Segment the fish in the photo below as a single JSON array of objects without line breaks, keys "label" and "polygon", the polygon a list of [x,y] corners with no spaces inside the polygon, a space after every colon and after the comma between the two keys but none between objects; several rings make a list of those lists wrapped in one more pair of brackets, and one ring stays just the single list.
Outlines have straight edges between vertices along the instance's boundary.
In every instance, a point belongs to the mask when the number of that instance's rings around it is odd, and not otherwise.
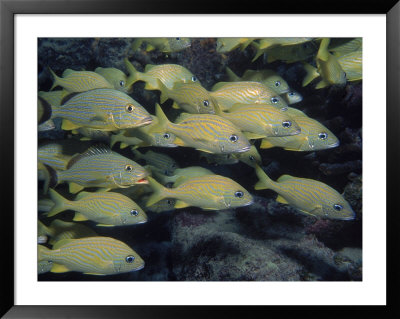
[{"label": "fish", "polygon": [[47,91],[40,91],[38,92],[38,96],[42,98],[48,102],[51,106],[57,106],[61,104],[62,99],[66,96],[70,94],[69,92],[63,89],[64,90],[58,90],[46,92]]},{"label": "fish", "polygon": [[229,81],[237,82],[242,81],[248,81],[259,82],[266,86],[277,93],[278,95],[282,95],[290,90],[288,83],[280,76],[272,70],[267,69],[263,70],[246,70],[241,78],[236,75],[229,67],[226,67],[226,71],[229,79]]},{"label": "fish", "polygon": [[40,162],[38,162],[38,180],[44,182],[43,187],[43,194],[46,194],[50,184],[51,180],[51,173],[49,170],[48,166]]},{"label": "fish", "polygon": [[196,83],[201,84],[197,77],[184,67],[176,64],[167,64],[155,65],[147,64],[143,73],[136,70],[136,69],[129,60],[125,57],[124,62],[129,74],[127,81],[127,86],[129,87],[138,81],[144,81],[146,84],[144,88],[147,90],[160,90],[158,79],[162,83],[169,89],[173,89],[175,83]]},{"label": "fish", "polygon": [[354,38],[350,40],[343,43],[343,41],[337,45],[334,44],[332,40],[329,47],[329,51],[333,53],[336,57],[340,57],[347,54],[358,51],[362,51],[362,38]]},{"label": "fish", "polygon": [[51,199],[47,198],[43,198],[38,200],[38,211],[41,212],[48,213],[54,205],[54,203]]},{"label": "fish", "polygon": [[125,93],[112,89],[96,89],[73,95],[60,106],[52,106],[52,111],[51,118],[63,118],[62,130],[70,130],[77,129],[81,127],[86,127],[96,129],[100,129],[104,131],[111,131],[120,129],[138,127],[150,124],[152,120],[149,114],[144,107]]},{"label": "fish", "polygon": [[208,175],[214,175],[214,173],[207,169],[200,166],[192,166],[190,167],[182,168],[178,168],[174,171],[173,175],[168,175],[161,171],[157,169],[151,168],[152,174],[153,177],[164,185],[169,184],[173,184],[173,187],[177,187],[182,182],[192,178],[192,177],[196,177]]},{"label": "fish", "polygon": [[277,202],[289,205],[308,215],[311,215],[320,218],[343,220],[351,220],[355,218],[355,213],[347,201],[336,190],[321,182],[310,179],[296,177],[288,175],[283,175],[275,182],[270,179],[260,166],[256,166],[256,173],[259,179],[255,186],[255,190],[270,189],[278,193]]},{"label": "fish", "polygon": [[306,63],[304,65],[307,73],[303,81],[303,86],[307,85],[312,81],[319,76],[323,79],[317,84],[315,88],[318,89],[323,88],[330,85],[346,85],[346,75],[339,63],[336,57],[329,53],[328,48],[330,40],[329,38],[324,38],[321,42],[316,58],[317,69],[310,65]]},{"label": "fish", "polygon": [[144,154],[135,149],[131,149],[135,157],[135,160],[139,160],[142,159],[146,161],[146,163],[162,171],[164,175],[171,176],[179,166],[177,162],[172,158],[169,156],[165,154],[155,152],[150,150],[148,151]]},{"label": "fish", "polygon": [[288,107],[286,103],[278,94],[261,83],[252,81],[243,81],[241,82],[220,82],[214,85],[210,94],[217,101],[219,108],[223,111],[229,110],[233,105],[238,103],[245,104],[267,104],[272,105],[278,108]]},{"label": "fish", "polygon": [[217,109],[217,114],[222,117],[227,119],[242,131],[243,131],[248,139],[254,139],[272,136],[286,136],[299,134],[301,130],[299,126],[293,118],[286,111],[286,109],[279,109],[273,106],[266,104],[236,104],[229,109],[229,112],[223,112]]},{"label": "fish", "polygon": [[50,142],[40,145],[38,148],[38,155],[37,157],[38,161],[57,170],[64,170],[67,168],[68,164],[72,157],[71,155],[67,155],[63,153],[63,146],[56,143]]},{"label": "fish", "polygon": [[131,199],[121,194],[113,192],[97,192],[93,193],[81,191],[76,197],[74,201],[68,200],[59,194],[53,189],[49,189],[49,193],[52,200],[55,204],[46,216],[48,217],[52,217],[66,210],[75,210],[75,216],[73,221],[84,221],[89,220],[97,222],[97,226],[116,226],[140,224],[147,222],[147,217],[143,210]]},{"label": "fish", "polygon": [[267,54],[267,63],[271,63],[277,60],[283,61],[287,63],[291,63],[304,60],[313,55],[317,51],[315,45],[311,42],[314,38],[265,38],[258,41],[260,43],[252,42],[252,46],[256,49],[256,54],[252,61],[252,62],[256,61],[259,57],[265,53]]},{"label": "fish", "polygon": [[341,56],[337,59],[340,65],[344,72],[345,72],[347,81],[357,81],[362,79],[362,51],[355,51]]},{"label": "fish", "polygon": [[301,128],[301,132],[297,135],[281,137],[274,137],[263,139],[260,147],[261,149],[275,147],[281,147],[286,150],[295,151],[314,151],[337,147],[340,143],[337,137],[327,128],[319,122],[309,117],[303,112],[297,109],[288,107],[288,114],[294,118],[296,122]]},{"label": "fish", "polygon": [[[172,198],[165,198],[150,206],[145,208],[146,211],[157,213],[167,212],[175,210],[174,205],[175,207],[176,201],[176,200]],[[148,200],[148,196],[146,196],[142,198],[144,203]]]},{"label": "fish", "polygon": [[[156,104],[156,115],[159,119],[159,123],[158,127],[152,130],[167,133],[173,133],[182,141],[181,146],[191,147],[205,152],[214,153],[227,153],[244,152],[250,149],[250,144],[248,140],[242,132],[228,120],[217,115],[205,114],[187,114],[183,117],[181,114],[179,122],[175,123],[170,122],[163,112],[159,104]],[[177,141],[174,142],[179,145]]]},{"label": "fish", "polygon": [[103,77],[99,74],[95,72],[91,71],[75,71],[70,69],[66,69],[63,73],[62,77],[58,77],[49,67],[49,70],[53,77],[54,81],[50,91],[52,91],[55,87],[60,86],[64,89],[71,93],[79,92],[83,92],[95,89],[110,89],[114,87]]},{"label": "fish", "polygon": [[285,100],[288,105],[294,104],[302,101],[303,99],[302,95],[299,92],[295,91],[292,90],[284,94],[283,96]]},{"label": "fish", "polygon": [[178,52],[190,47],[191,45],[191,38],[186,38],[177,37],[173,38],[141,38],[135,39],[132,44],[132,48],[135,52],[140,47],[143,42],[147,44],[145,50],[146,52],[150,52],[156,49],[161,52],[166,53]]},{"label": "fish", "polygon": [[151,177],[149,177],[149,185],[153,188],[154,192],[149,198],[146,205],[148,207],[165,198],[176,198],[175,208],[182,208],[190,206],[194,206],[199,207],[205,210],[220,210],[251,205],[253,201],[251,194],[236,182],[226,177],[218,175],[205,175],[207,176],[194,177],[185,181],[174,188],[167,188],[163,186]]},{"label": "fish", "polygon": [[148,174],[144,168],[135,162],[115,152],[111,151],[108,147],[96,145],[91,147],[84,153],[74,156],[69,162],[66,170],[53,172],[58,185],[65,182],[69,183],[69,189],[71,193],[76,193],[86,187],[122,188],[126,188],[138,184],[147,183],[146,177]]},{"label": "fish", "polygon": [[255,38],[239,38],[229,37],[227,38],[218,38],[217,40],[217,44],[216,51],[219,53],[227,53],[235,49],[240,47],[240,50],[244,50]]},{"label": "fish", "polygon": [[72,271],[80,272],[85,274],[96,275],[110,275],[123,273],[143,269],[145,264],[143,260],[134,250],[124,243],[118,240],[108,237],[96,236],[98,237],[92,237],[76,239],[64,239],[59,241],[50,249],[42,245],[38,245],[38,262],[43,261],[48,261],[53,263],[50,272],[55,273],[62,273]]},{"label": "fish", "polygon": [[49,131],[55,129],[55,125],[54,121],[50,119],[44,122],[38,126],[38,131],[41,132]]},{"label": "fish", "polygon": [[119,129],[118,134],[112,134],[110,138],[111,141],[110,144],[112,148],[117,142],[120,142],[120,149],[123,149],[131,145],[138,145],[144,142],[140,139],[134,136],[129,136],[131,131],[125,130],[120,130]]},{"label": "fish", "polygon": [[99,129],[95,129],[86,127],[80,127],[80,128],[72,130],[71,133],[75,135],[81,135],[80,140],[83,141],[93,141],[102,142],[106,144],[110,144],[110,138],[111,132],[109,131],[104,131]]},{"label": "fish", "polygon": [[[38,221],[38,227],[37,231],[38,239],[38,244],[39,242],[39,238],[41,237],[45,237],[53,235],[51,229],[44,224],[39,220]],[[39,243],[46,243],[47,239],[46,241],[42,241]]]},{"label": "fish", "polygon": [[89,237],[94,237],[99,235],[95,231],[88,227],[80,223],[68,222],[63,221],[58,219],[54,219],[48,227],[50,237],[49,244],[53,245],[57,242],[63,239],[75,239]]},{"label": "fish", "polygon": [[118,90],[125,93],[129,93],[130,91],[129,87],[127,87],[127,80],[128,76],[122,71],[116,68],[108,68],[96,67],[95,72],[99,74],[106,79],[106,81],[112,85],[114,89]]},{"label": "fish", "polygon": [[212,98],[207,90],[197,83],[175,83],[173,89],[168,89],[159,79],[159,88],[161,89],[161,93],[160,102],[163,103],[169,99],[175,100],[172,107],[176,109],[182,109],[189,113],[196,114],[194,113],[203,114],[215,114],[215,107],[216,101]]},{"label": "fish", "polygon": [[232,154],[235,159],[236,157],[240,161],[252,167],[255,167],[256,164],[261,165],[262,159],[257,149],[253,144],[248,152],[238,153]]}]

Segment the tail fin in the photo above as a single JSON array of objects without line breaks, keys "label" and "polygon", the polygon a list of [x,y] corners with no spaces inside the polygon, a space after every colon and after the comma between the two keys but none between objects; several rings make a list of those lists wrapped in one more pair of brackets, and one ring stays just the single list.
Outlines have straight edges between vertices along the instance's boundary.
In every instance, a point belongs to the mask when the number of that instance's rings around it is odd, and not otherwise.
[{"label": "tail fin", "polygon": [[53,77],[54,79],[53,85],[52,86],[50,90],[51,91],[56,87],[59,85],[60,77],[57,76],[53,70],[49,67],[48,68],[48,69]]},{"label": "tail fin", "polygon": [[121,133],[117,134],[112,134],[110,138],[110,143],[111,149],[115,144],[116,143],[120,141],[120,135]]},{"label": "tail fin", "polygon": [[257,166],[256,164],[255,169],[256,173],[259,179],[260,180],[256,183],[254,188],[257,190],[266,189],[272,188],[271,187],[271,185],[273,182],[258,164]]},{"label": "tail fin", "polygon": [[136,82],[140,80],[141,80],[140,75],[141,73],[138,71],[136,69],[132,64],[126,57],[124,60],[124,62],[126,67],[128,71],[129,75],[127,78],[125,87],[128,88]]},{"label": "tail fin", "polygon": [[229,81],[233,81],[235,82],[240,81],[240,77],[235,74],[229,67],[226,67],[226,73],[228,77]]},{"label": "tail fin", "polygon": [[157,102],[155,108],[155,113],[158,120],[158,123],[152,126],[149,131],[148,134],[153,133],[157,133],[161,132],[161,133],[166,131],[170,123],[170,122],[163,111],[161,107]]},{"label": "tail fin", "polygon": [[143,41],[142,39],[135,39],[132,44],[132,50],[134,51],[138,50],[141,45]]},{"label": "tail fin", "polygon": [[161,92],[160,99],[160,103],[162,104],[169,99],[169,89],[158,79],[157,78],[157,83],[159,88]]},{"label": "tail fin", "polygon": [[67,205],[66,205],[69,201],[59,194],[53,189],[49,189],[49,192],[51,199],[55,204],[51,209],[47,215],[47,217],[51,217],[67,209]]},{"label": "tail fin", "polygon": [[167,189],[156,181],[156,180],[149,176],[148,178],[149,184],[149,185],[153,190],[154,191],[147,201],[146,206],[147,207],[148,207],[167,197],[166,193]]},{"label": "tail fin", "polygon": [[328,38],[323,38],[320,44],[320,46],[317,55],[317,59],[319,59],[323,61],[327,61],[329,58],[330,52],[329,54],[328,48],[330,41],[330,39]]},{"label": "tail fin", "polygon": [[258,43],[254,42],[253,41],[252,46],[257,49],[255,57],[253,58],[251,62],[253,62],[257,60],[265,51],[265,49],[260,48],[260,45]]},{"label": "tail fin", "polygon": [[316,68],[307,63],[303,63],[305,69],[307,73],[304,79],[303,78],[302,86],[304,87],[306,86],[316,78],[319,76],[319,75]]}]

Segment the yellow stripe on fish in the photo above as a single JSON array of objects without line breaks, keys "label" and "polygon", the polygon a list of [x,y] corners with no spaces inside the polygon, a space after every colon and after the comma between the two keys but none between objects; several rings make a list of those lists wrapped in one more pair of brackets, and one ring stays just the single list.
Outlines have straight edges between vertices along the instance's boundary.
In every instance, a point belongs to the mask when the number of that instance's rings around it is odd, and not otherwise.
[{"label": "yellow stripe on fish", "polygon": [[144,159],[148,164],[159,169],[166,175],[172,175],[177,168],[179,167],[177,163],[174,159],[169,156],[165,154],[159,153],[154,152],[150,150],[148,151],[144,154],[138,151],[139,150],[132,149],[132,151],[135,156],[136,160],[140,159]]},{"label": "yellow stripe on fish", "polygon": [[274,91],[262,84],[263,83],[248,81],[241,82],[221,82],[216,84],[212,89],[211,96],[215,98],[221,110],[225,111],[230,109],[233,105],[238,103],[243,104],[267,104],[282,108],[287,106],[283,99]]},{"label": "yellow stripe on fish", "polygon": [[184,143],[180,146],[192,147],[206,152],[215,153],[227,153],[244,152],[250,149],[250,144],[248,140],[241,131],[230,122],[222,117],[216,115],[202,114],[191,115],[186,113],[184,119],[181,115],[181,120],[176,124],[169,122],[161,108],[157,103],[156,108],[156,115],[159,120],[159,125],[153,129],[155,131],[173,133]]},{"label": "yellow stripe on fish", "polygon": [[173,198],[178,199],[174,208],[181,208],[190,206],[194,206],[209,210],[219,210],[245,206],[249,205],[253,203],[252,197],[244,188],[234,181],[228,178],[218,175],[205,175],[207,176],[194,177],[185,181],[175,188],[166,188],[149,176],[149,185],[153,188],[154,192],[150,197],[146,205],[148,207],[165,198]]},{"label": "yellow stripe on fish", "polygon": [[145,89],[150,90],[161,90],[157,80],[160,80],[167,88],[172,89],[175,83],[200,83],[197,78],[187,69],[179,65],[175,64],[149,65],[151,64],[146,65],[145,70],[143,73],[136,70],[136,69],[126,57],[124,60],[127,70],[128,68],[129,76],[127,82],[127,86],[129,87],[133,84],[138,81],[142,81],[146,82]]},{"label": "yellow stripe on fish", "polygon": [[279,109],[274,106],[266,104],[236,104],[230,108],[228,113],[217,110],[217,114],[227,119],[239,128],[244,132],[249,132],[254,134],[252,138],[250,134],[246,135],[249,139],[254,138],[261,138],[271,136],[282,136],[295,135],[300,133],[300,128],[294,119],[286,112],[287,108]]},{"label": "yellow stripe on fish", "polygon": [[339,140],[331,131],[319,122],[309,117],[298,109],[288,107],[287,113],[292,116],[301,129],[301,132],[297,135],[281,137],[272,137],[263,139],[260,148],[282,147],[286,150],[295,151],[313,151],[322,150],[339,146]]},{"label": "yellow stripe on fish", "polygon": [[352,52],[342,56],[337,59],[339,63],[346,75],[346,79],[349,81],[357,81],[362,79],[362,51],[355,51],[357,52]]},{"label": "yellow stripe on fish", "polygon": [[295,177],[288,175],[281,176],[276,182],[272,181],[260,167],[256,165],[256,173],[260,181],[255,185],[255,189],[271,189],[279,194],[276,200],[281,203],[288,204],[292,206],[306,214],[324,218],[346,220],[350,220],[355,218],[355,214],[348,202],[335,190],[329,186],[321,182],[315,180]]},{"label": "yellow stripe on fish", "polygon": [[58,183],[68,182],[70,186],[70,192],[75,193],[86,187],[124,188],[137,184],[148,183],[145,178],[148,174],[144,168],[135,162],[107,148],[94,146],[90,148],[82,154],[73,157],[70,161],[67,170],[63,171],[56,171],[56,177]]},{"label": "yellow stripe on fish", "polygon": [[110,275],[139,270],[144,267],[144,261],[136,252],[123,242],[112,238],[111,237],[91,237],[79,239],[65,239],[56,243],[51,250],[42,245],[38,245],[38,262],[43,261],[47,261],[52,262],[51,272],[56,273],[61,273],[71,271],[77,271],[85,274],[100,275]]},{"label": "yellow stripe on fish", "polygon": [[121,194],[112,192],[95,192],[97,193],[80,192],[77,196],[75,201],[68,200],[59,194],[55,190],[51,189],[49,191],[51,199],[55,204],[47,215],[47,217],[51,217],[65,210],[73,210],[76,212],[74,221],[92,220],[98,223],[97,225],[104,226],[102,225],[114,226],[129,225],[145,223],[147,221],[147,217],[143,210],[131,199]]},{"label": "yellow stripe on fish", "polygon": [[333,52],[333,53],[336,57],[340,57],[356,51],[362,51],[362,38],[354,38],[344,43],[342,43],[338,45],[332,45],[332,42],[329,48],[329,51]]},{"label": "yellow stripe on fish", "polygon": [[150,124],[151,120],[150,114],[136,101],[124,93],[113,89],[97,89],[78,94],[69,98],[62,106],[52,106],[52,118],[63,118],[63,123],[62,128],[66,130],[76,129],[82,127],[86,127],[108,131],[119,129],[138,127]]},{"label": "yellow stripe on fish", "polygon": [[159,88],[161,89],[161,93],[160,102],[163,103],[169,98],[174,100],[173,108],[181,108],[186,111],[190,113],[209,114],[215,114],[216,102],[210,95],[210,93],[206,90],[198,83],[175,83],[173,90],[169,89],[159,81]]},{"label": "yellow stripe on fish", "polygon": [[70,69],[66,69],[63,74],[63,77],[59,77],[49,68],[50,71],[54,78],[54,82],[51,90],[58,86],[62,87],[69,92],[83,92],[95,89],[104,88],[108,88],[110,89],[114,87],[103,77],[99,74],[91,71],[75,71]]}]

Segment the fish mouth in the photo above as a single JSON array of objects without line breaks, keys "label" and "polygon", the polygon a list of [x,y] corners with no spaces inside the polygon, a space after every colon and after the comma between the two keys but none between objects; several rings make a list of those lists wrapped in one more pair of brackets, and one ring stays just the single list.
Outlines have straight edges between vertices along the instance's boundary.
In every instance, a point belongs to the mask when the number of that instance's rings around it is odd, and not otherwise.
[{"label": "fish mouth", "polygon": [[327,145],[327,148],[332,148],[336,147],[340,145],[340,142],[338,141],[332,144]]},{"label": "fish mouth", "polygon": [[252,205],[254,202],[253,198],[252,200],[249,201],[243,205],[243,207],[246,206]]},{"label": "fish mouth", "polygon": [[147,219],[136,223],[137,224],[142,224],[147,222]]},{"label": "fish mouth", "polygon": [[145,267],[145,263],[143,263],[143,264],[132,270],[137,271],[143,269]]},{"label": "fish mouth", "polygon": [[246,152],[250,150],[251,148],[251,146],[247,146],[243,148],[236,151],[238,153]]},{"label": "fish mouth", "polygon": [[146,125],[151,124],[153,120],[151,117],[147,117],[138,122],[138,124],[143,126]]},{"label": "fish mouth", "polygon": [[143,178],[139,179],[137,182],[136,180],[136,184],[148,184],[149,183],[147,179]]}]

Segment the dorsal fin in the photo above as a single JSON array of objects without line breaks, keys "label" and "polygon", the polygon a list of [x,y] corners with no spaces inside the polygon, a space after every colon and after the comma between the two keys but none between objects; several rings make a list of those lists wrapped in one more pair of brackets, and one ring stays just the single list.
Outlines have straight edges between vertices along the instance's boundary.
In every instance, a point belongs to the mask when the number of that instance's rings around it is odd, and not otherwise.
[{"label": "dorsal fin", "polygon": [[57,241],[52,248],[53,250],[58,249],[63,246],[73,241],[73,239],[62,239],[58,241]]},{"label": "dorsal fin", "polygon": [[75,199],[75,200],[79,200],[85,197],[87,197],[87,196],[92,194],[93,193],[83,191],[78,194],[77,195]]},{"label": "dorsal fin", "polygon": [[62,72],[62,77],[64,78],[68,76],[68,75],[73,73],[74,72],[78,72],[71,69],[65,69],[63,73]]},{"label": "dorsal fin", "polygon": [[155,67],[155,65],[149,64],[148,63],[145,67],[144,71],[147,72],[153,68]]},{"label": "dorsal fin", "polygon": [[175,120],[175,124],[180,123],[188,118],[191,118],[189,117],[193,116],[193,114],[187,113],[181,113]]},{"label": "dorsal fin", "polygon": [[104,144],[98,144],[92,146],[83,153],[79,154],[76,155],[71,158],[67,165],[67,169],[71,168],[73,165],[83,158],[89,157],[90,156],[94,156],[102,154],[112,154],[113,152],[109,147]]},{"label": "dorsal fin", "polygon": [[216,91],[218,90],[225,85],[231,82],[220,82],[216,83],[212,88],[211,91]]},{"label": "dorsal fin", "polygon": [[290,107],[289,106],[287,111],[286,111],[290,116],[295,117],[308,117],[305,113],[298,109]]},{"label": "dorsal fin", "polygon": [[295,179],[293,176],[287,175],[283,175],[279,177],[277,181],[278,182],[282,182]]},{"label": "dorsal fin", "polygon": [[60,105],[64,105],[67,102],[72,98],[77,95],[81,93],[82,92],[73,92],[75,93],[71,93],[63,97],[63,99],[61,101]]}]

